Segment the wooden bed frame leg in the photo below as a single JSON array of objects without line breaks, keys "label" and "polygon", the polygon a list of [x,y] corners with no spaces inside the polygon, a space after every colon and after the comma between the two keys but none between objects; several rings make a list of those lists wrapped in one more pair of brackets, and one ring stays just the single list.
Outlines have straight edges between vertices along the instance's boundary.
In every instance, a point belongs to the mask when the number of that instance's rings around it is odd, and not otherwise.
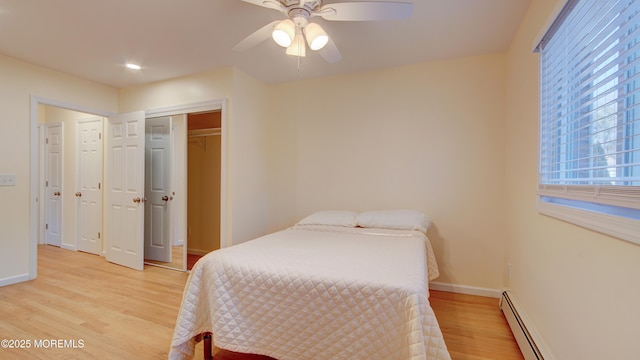
[{"label": "wooden bed frame leg", "polygon": [[212,333],[210,332],[206,332],[208,333],[204,333],[203,337],[204,343],[204,359],[207,360],[213,360],[212,351]]}]

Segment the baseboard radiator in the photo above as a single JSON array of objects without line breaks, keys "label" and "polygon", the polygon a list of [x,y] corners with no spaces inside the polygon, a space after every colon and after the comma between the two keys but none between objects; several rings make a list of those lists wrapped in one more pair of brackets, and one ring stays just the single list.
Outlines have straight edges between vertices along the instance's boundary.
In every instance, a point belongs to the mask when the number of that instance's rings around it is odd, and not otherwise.
[{"label": "baseboard radiator", "polygon": [[526,360],[543,360],[544,358],[539,348],[534,340],[523,319],[519,314],[516,306],[508,291],[503,291],[500,301],[500,307],[506,318],[513,334],[523,355]]}]

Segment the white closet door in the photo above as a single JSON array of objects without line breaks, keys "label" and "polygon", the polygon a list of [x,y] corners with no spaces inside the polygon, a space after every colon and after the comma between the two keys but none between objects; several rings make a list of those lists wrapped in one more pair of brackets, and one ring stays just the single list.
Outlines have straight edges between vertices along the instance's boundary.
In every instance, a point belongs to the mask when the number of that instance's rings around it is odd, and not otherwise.
[{"label": "white closet door", "polygon": [[146,171],[145,178],[145,243],[144,247],[145,259],[166,262],[172,262],[171,225],[171,202],[173,198],[171,187],[171,117],[166,117],[146,119],[145,167]]}]

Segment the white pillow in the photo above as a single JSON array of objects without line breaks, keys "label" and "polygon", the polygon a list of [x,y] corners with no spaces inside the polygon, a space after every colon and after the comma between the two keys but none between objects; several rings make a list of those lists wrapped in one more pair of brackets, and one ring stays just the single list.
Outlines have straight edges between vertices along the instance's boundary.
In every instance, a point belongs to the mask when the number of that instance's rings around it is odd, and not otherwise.
[{"label": "white pillow", "polygon": [[356,220],[357,212],[352,211],[334,210],[332,211],[320,211],[312,214],[306,217],[299,221],[297,225],[328,225],[332,226],[355,227],[356,225]]},{"label": "white pillow", "polygon": [[370,228],[396,229],[401,230],[417,230],[426,233],[427,230],[430,224],[430,220],[424,213],[413,210],[385,210],[381,211],[368,211],[358,214],[356,218],[356,225],[361,227]]}]

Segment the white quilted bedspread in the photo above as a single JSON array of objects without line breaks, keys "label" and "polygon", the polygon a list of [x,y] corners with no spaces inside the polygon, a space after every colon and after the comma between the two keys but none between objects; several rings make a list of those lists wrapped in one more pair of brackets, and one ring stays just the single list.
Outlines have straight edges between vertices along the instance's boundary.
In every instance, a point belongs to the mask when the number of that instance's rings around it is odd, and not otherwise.
[{"label": "white quilted bedspread", "polygon": [[279,360],[358,360],[385,360],[450,359],[442,334],[428,300],[428,270],[438,272],[434,262],[427,265],[427,258],[433,259],[433,255],[425,235],[416,231],[345,229],[330,228],[322,231],[316,227],[294,227],[241,244],[210,253],[197,262],[190,274],[183,296],[169,355],[169,359],[188,359],[193,357],[195,341],[194,336],[204,332],[212,332],[215,345],[231,351],[268,355]]}]

